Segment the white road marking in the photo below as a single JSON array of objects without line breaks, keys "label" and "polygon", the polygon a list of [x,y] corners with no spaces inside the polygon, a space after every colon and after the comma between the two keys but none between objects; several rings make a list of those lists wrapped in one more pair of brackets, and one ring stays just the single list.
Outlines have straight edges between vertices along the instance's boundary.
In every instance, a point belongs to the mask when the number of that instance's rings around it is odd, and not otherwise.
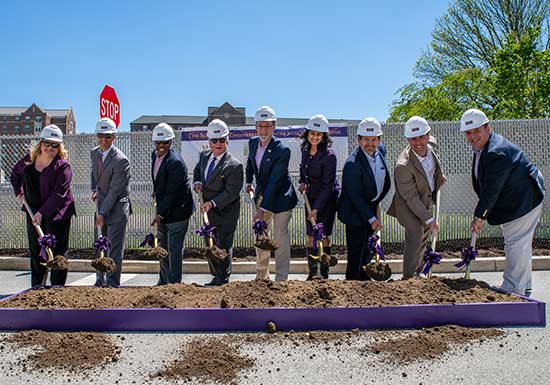
[{"label": "white road marking", "polygon": [[[96,275],[95,273],[86,276],[73,282],[65,284],[67,285],[65,286],[89,286],[93,285],[96,281]],[[137,276],[137,274],[121,274],[121,285]]]}]

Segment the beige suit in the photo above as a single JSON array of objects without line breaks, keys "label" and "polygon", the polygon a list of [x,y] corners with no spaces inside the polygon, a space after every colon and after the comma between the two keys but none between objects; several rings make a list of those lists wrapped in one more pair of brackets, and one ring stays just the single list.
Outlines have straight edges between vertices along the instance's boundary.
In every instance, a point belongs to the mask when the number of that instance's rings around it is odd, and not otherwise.
[{"label": "beige suit", "polygon": [[387,214],[397,218],[399,223],[405,228],[406,234],[403,264],[403,278],[409,278],[413,276],[417,268],[421,265],[423,256],[429,237],[429,231],[425,222],[434,216],[432,212],[436,197],[436,193],[447,180],[443,174],[438,156],[432,151],[435,168],[434,179],[434,192],[431,191],[423,166],[409,145],[407,146],[398,157],[394,171],[395,193]]}]

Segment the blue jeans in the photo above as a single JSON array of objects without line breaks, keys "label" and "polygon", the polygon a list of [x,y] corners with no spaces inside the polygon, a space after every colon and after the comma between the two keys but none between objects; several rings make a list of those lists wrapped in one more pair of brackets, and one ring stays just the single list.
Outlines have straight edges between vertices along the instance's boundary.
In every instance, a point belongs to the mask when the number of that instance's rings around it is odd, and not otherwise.
[{"label": "blue jeans", "polygon": [[162,285],[172,283],[181,283],[182,277],[182,263],[184,247],[184,241],[188,228],[189,220],[185,220],[166,224],[162,223],[158,227],[159,245],[168,251],[168,257],[164,259],[160,260],[160,273],[158,285]]}]

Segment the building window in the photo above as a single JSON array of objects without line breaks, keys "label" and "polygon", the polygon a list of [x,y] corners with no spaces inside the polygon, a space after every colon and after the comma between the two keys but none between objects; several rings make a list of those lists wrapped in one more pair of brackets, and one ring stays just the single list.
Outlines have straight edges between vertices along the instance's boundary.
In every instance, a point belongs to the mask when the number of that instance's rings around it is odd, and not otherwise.
[{"label": "building window", "polygon": [[143,125],[142,128],[143,132],[144,131],[148,130],[148,125]]},{"label": "building window", "polygon": [[42,128],[42,124],[40,123],[35,123],[34,128],[36,132],[42,131],[41,130]]},{"label": "building window", "polygon": [[37,123],[41,123],[42,121],[42,117],[40,116],[36,116],[35,118],[35,122]]},{"label": "building window", "polygon": [[25,131],[30,131],[30,125],[25,125],[24,128]]},{"label": "building window", "polygon": [[3,116],[2,119],[3,121],[7,121],[7,117],[5,116]]},{"label": "building window", "polygon": [[15,121],[19,121],[20,120],[20,116],[16,116],[15,119]]},{"label": "building window", "polygon": [[20,127],[17,125],[14,127],[14,131],[18,132]]},{"label": "building window", "polygon": [[2,128],[3,131],[7,131],[7,126],[5,125],[3,125]]},{"label": "building window", "polygon": [[25,121],[30,121],[30,116],[25,116]]}]

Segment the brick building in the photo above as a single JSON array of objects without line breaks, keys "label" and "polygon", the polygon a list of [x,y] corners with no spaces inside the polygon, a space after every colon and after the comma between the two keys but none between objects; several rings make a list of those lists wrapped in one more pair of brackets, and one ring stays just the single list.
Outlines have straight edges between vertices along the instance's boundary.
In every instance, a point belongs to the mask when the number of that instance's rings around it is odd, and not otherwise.
[{"label": "brick building", "polygon": [[71,107],[67,109],[43,109],[34,103],[29,107],[0,107],[0,135],[33,135],[41,131],[42,128],[50,124],[55,124],[66,134],[72,134],[76,133],[76,123],[74,113]]},{"label": "brick building", "polygon": [[[135,120],[130,123],[130,130],[133,132],[152,131],[155,126],[162,122],[167,123],[177,130],[187,127],[206,126],[214,119],[221,119],[230,126],[254,126],[254,117],[247,117],[245,108],[241,107],[233,107],[230,103],[226,102],[218,107],[208,107],[208,112],[206,116],[178,115],[144,115]],[[305,125],[309,118],[291,118],[278,117],[277,122],[278,126]],[[344,122],[357,124],[359,120],[344,120],[342,119],[334,120],[328,119],[333,123],[340,123]]]}]

